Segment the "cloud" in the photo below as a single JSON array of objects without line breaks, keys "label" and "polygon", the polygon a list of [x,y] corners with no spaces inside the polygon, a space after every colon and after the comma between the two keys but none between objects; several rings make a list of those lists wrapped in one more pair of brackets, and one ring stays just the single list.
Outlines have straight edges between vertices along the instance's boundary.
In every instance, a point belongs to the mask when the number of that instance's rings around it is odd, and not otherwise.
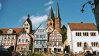
[{"label": "cloud", "polygon": [[45,3],[45,6],[52,5],[54,2],[52,0],[47,3]]},{"label": "cloud", "polygon": [[51,6],[50,6],[45,9],[47,11],[49,11],[51,8]]},{"label": "cloud", "polygon": [[46,5],[47,7],[45,10],[45,11],[49,11],[51,7],[51,5],[55,2],[51,0],[47,3],[45,3],[45,7]]},{"label": "cloud", "polygon": [[2,4],[0,2],[0,10],[2,8]]},{"label": "cloud", "polygon": [[[47,20],[48,16],[47,15],[43,15],[41,16],[30,16],[30,20],[32,21],[33,28],[37,28],[40,24],[41,23]],[[23,19],[26,20],[27,18],[27,16],[23,16]]]}]

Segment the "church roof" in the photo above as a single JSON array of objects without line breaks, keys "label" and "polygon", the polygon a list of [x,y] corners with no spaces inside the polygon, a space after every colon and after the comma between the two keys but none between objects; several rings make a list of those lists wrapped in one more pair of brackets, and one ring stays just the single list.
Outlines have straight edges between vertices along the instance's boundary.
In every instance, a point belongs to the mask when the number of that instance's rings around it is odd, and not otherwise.
[{"label": "church roof", "polygon": [[30,19],[30,15],[28,13],[27,18],[27,20],[25,20],[29,22],[28,23],[32,25],[32,23]]},{"label": "church roof", "polygon": [[57,1],[57,3],[56,14],[56,18],[60,18],[59,6]]},{"label": "church roof", "polygon": [[96,24],[95,26],[93,23],[68,23],[69,26],[71,30],[97,30]]},{"label": "church roof", "polygon": [[0,34],[6,34],[8,33],[6,32],[10,29],[14,30],[13,31],[12,35],[13,34],[17,34],[21,32],[23,28],[4,28],[0,29],[0,31],[1,33]]},{"label": "church roof", "polygon": [[54,15],[52,7],[51,6],[50,12],[48,18],[49,19],[54,19],[55,18]]}]

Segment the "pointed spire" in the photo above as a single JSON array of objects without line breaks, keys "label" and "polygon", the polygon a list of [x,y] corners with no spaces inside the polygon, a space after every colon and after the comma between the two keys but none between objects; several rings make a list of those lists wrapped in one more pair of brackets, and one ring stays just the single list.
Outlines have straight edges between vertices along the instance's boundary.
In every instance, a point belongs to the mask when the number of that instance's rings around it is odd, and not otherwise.
[{"label": "pointed spire", "polygon": [[27,16],[28,20],[30,18],[30,14],[28,14]]},{"label": "pointed spire", "polygon": [[52,7],[51,6],[50,13],[48,19],[54,19],[54,15]]},{"label": "pointed spire", "polygon": [[57,5],[56,10],[56,18],[60,18],[59,6],[57,1],[56,3],[56,7]]}]

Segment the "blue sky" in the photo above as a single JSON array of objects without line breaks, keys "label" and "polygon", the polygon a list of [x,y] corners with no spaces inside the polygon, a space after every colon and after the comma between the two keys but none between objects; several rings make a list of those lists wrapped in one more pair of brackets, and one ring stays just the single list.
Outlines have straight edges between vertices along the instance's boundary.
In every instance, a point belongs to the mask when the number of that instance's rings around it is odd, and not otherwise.
[{"label": "blue sky", "polygon": [[[49,13],[49,9],[48,9],[51,5],[54,11],[55,14],[56,10],[56,6],[55,8],[56,4],[55,6],[55,0],[49,0],[51,1],[47,0],[0,0],[0,28],[17,28],[22,27],[22,25],[26,18],[27,14],[30,14],[31,15],[31,19],[33,26],[33,28],[35,28],[40,24],[38,23],[43,22],[44,27],[45,26],[46,20]],[[86,10],[85,13],[82,14],[80,10],[81,10],[83,4],[87,2],[87,0],[58,0],[60,11],[60,13],[62,21],[62,26],[63,24],[66,25],[68,24],[66,23],[75,22],[95,23],[94,15],[93,14],[91,10],[89,5],[86,5],[85,10]],[[47,2],[49,1],[50,3]]]}]

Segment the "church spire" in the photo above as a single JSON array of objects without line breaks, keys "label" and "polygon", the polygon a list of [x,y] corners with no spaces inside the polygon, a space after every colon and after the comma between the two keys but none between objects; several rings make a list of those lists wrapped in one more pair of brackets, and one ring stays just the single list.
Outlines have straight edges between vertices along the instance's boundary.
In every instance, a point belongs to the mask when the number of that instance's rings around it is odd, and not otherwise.
[{"label": "church spire", "polygon": [[51,6],[50,13],[48,19],[54,19],[54,15],[52,7]]},{"label": "church spire", "polygon": [[28,14],[27,16],[28,20],[30,18],[30,14]]},{"label": "church spire", "polygon": [[57,0],[56,3],[56,18],[60,18],[59,6]]}]

